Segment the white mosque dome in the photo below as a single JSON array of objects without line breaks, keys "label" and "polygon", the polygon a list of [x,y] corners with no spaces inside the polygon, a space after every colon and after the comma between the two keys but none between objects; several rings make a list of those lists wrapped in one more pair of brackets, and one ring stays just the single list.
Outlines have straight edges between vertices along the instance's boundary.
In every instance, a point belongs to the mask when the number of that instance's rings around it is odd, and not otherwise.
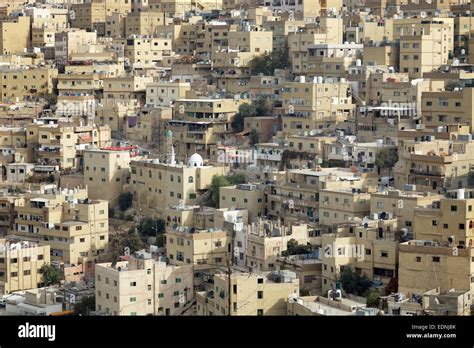
[{"label": "white mosque dome", "polygon": [[188,162],[188,166],[193,167],[202,167],[203,165],[203,160],[202,156],[196,153],[189,158]]}]

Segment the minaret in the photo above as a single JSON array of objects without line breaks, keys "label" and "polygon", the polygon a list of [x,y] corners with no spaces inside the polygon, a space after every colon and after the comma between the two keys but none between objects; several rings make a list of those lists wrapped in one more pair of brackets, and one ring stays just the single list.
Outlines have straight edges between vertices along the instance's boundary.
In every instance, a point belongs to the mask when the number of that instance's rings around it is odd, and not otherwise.
[{"label": "minaret", "polygon": [[175,165],[176,164],[174,147],[173,144],[173,134],[171,130],[168,130],[166,134],[167,144],[166,163],[171,165]]}]

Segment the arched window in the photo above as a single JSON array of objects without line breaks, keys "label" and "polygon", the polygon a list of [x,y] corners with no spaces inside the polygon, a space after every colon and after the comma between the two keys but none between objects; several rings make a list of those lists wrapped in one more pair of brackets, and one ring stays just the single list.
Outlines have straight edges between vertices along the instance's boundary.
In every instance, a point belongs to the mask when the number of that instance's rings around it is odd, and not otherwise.
[{"label": "arched window", "polygon": [[188,179],[188,183],[193,183],[194,179],[193,176],[189,176]]}]

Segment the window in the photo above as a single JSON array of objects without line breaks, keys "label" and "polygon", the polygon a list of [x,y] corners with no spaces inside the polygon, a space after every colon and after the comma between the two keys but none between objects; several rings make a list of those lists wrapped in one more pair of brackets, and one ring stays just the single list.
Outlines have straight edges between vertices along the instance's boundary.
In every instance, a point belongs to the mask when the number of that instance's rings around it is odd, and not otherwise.
[{"label": "window", "polygon": [[452,212],[456,212],[457,210],[457,206],[453,205],[451,205],[451,210]]},{"label": "window", "polygon": [[137,286],[136,285],[136,282],[130,282],[130,286],[133,287]]},{"label": "window", "polygon": [[257,309],[257,315],[259,316],[263,316],[263,312],[264,314],[263,309]]},{"label": "window", "polygon": [[440,261],[440,257],[438,256],[433,256],[432,259],[433,262],[435,262],[439,263]]},{"label": "window", "polygon": [[164,298],[164,294],[163,293],[159,293],[158,296],[158,298]]},{"label": "window", "polygon": [[258,278],[257,281],[258,284],[263,284],[263,278]]},{"label": "window", "polygon": [[166,280],[162,280],[161,279],[160,284],[165,285],[167,284],[167,281]]},{"label": "window", "polygon": [[388,256],[388,252],[386,251],[381,251],[381,257],[387,258]]},{"label": "window", "polygon": [[181,278],[176,278],[175,281],[177,283],[181,283]]},{"label": "window", "polygon": [[258,291],[257,294],[257,298],[259,299],[263,299],[263,291]]},{"label": "window", "polygon": [[421,262],[421,257],[419,256],[416,257],[416,262]]},{"label": "window", "polygon": [[130,297],[130,302],[136,302],[136,297]]}]

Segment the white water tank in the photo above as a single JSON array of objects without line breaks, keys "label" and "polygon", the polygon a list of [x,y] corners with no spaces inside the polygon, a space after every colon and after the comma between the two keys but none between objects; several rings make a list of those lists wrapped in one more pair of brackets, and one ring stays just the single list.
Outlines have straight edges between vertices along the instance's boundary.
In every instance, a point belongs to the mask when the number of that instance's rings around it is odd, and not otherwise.
[{"label": "white water tank", "polygon": [[356,62],[356,66],[361,66],[362,64],[362,63],[361,59],[357,59]]},{"label": "white water tank", "polygon": [[306,82],[305,77],[306,76],[300,76],[299,82],[301,83],[305,83]]},{"label": "white water tank", "polygon": [[457,199],[464,199],[465,197],[465,189],[463,188],[458,189],[456,190],[457,194]]}]

